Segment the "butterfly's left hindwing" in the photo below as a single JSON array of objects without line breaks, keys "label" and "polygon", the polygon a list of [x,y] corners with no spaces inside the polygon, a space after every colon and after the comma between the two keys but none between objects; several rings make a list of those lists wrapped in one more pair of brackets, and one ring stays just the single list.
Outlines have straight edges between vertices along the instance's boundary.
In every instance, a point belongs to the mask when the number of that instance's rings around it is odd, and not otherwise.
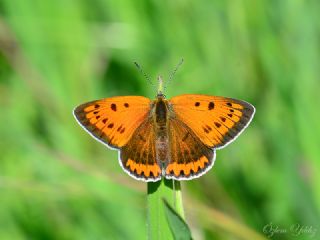
[{"label": "butterfly's left hindwing", "polygon": [[132,137],[126,145],[121,149],[120,158],[122,166],[130,175],[139,180],[148,181],[157,181],[161,179],[161,171],[160,167],[157,162],[156,157],[156,153],[155,140],[156,136],[153,125],[153,121],[152,117],[149,117],[136,129]]},{"label": "butterfly's left hindwing", "polygon": [[81,126],[91,135],[96,139],[114,148],[120,148],[126,144],[131,138],[134,132],[141,124],[149,114],[151,101],[147,98],[139,96],[126,96],[122,97],[115,97],[103,99],[86,103],[79,106],[74,109],[74,115]]},{"label": "butterfly's left hindwing", "polygon": [[187,94],[174,97],[169,100],[169,106],[176,118],[185,123],[205,145],[216,149],[221,148],[231,142],[247,127],[254,115],[255,109],[252,105],[244,101],[229,98],[204,95],[197,95]]}]

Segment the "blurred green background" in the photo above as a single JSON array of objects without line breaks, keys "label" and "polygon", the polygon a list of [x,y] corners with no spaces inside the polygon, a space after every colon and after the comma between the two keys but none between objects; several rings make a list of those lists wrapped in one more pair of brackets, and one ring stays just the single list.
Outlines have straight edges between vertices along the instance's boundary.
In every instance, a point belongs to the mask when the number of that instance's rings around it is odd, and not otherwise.
[{"label": "blurred green background", "polygon": [[141,95],[154,98],[156,93],[132,63],[137,60],[154,80],[160,73],[166,79],[181,58],[186,59],[166,91],[167,97],[188,93],[199,93],[226,96],[246,100],[256,106],[256,115],[249,128],[232,144],[218,152],[214,168],[200,179],[182,183],[187,219],[195,239],[253,239],[253,234],[272,239],[320,239],[320,137],[319,110],[320,40],[319,1],[224,1],[203,0],[199,1],[181,0],[172,1],[122,0],[52,0],[42,1],[0,0],[0,187],[0,239],[147,239],[146,204],[146,184],[133,179],[123,172],[117,160],[117,152],[109,150],[94,140],[78,126],[72,115],[72,110],[76,105],[90,100],[119,95]]}]

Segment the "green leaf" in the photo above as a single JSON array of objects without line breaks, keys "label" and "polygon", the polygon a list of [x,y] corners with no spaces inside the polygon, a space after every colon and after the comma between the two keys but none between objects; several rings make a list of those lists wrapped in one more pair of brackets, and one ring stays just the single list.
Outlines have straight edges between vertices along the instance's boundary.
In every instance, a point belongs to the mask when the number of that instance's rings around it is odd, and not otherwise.
[{"label": "green leaf", "polygon": [[176,211],[182,216],[184,215],[182,202],[180,182],[172,180],[162,179],[161,181],[155,182],[148,182],[148,224],[147,228],[148,232],[148,239],[156,240],[167,239],[174,239],[168,223],[165,211],[165,207],[163,203],[163,199],[165,199],[173,206],[174,206]]},{"label": "green leaf", "polygon": [[192,239],[191,232],[188,225],[187,224],[183,219],[170,205],[165,199],[163,199],[165,214],[166,212],[166,217],[170,228],[175,240],[188,240]]}]

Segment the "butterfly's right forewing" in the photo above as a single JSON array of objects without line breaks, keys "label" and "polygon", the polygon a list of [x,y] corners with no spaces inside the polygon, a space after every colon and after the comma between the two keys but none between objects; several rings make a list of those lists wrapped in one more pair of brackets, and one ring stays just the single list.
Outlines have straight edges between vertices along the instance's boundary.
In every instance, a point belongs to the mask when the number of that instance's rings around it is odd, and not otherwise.
[{"label": "butterfly's right forewing", "polygon": [[230,98],[214,96],[186,94],[175,97],[169,100],[172,112],[175,114],[176,118],[185,123],[203,143],[209,147],[217,149],[225,146],[236,138],[248,125],[252,119],[256,109],[250,104],[244,101]]}]

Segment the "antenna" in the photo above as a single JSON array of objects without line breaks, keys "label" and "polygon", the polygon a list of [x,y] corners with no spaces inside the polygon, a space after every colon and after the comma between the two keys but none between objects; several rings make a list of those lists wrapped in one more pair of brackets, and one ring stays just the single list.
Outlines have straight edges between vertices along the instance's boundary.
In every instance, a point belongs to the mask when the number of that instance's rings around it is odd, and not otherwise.
[{"label": "antenna", "polygon": [[162,88],[165,89],[166,89],[167,85],[169,85],[169,84],[172,80],[175,74],[181,65],[183,64],[184,60],[182,57],[179,63],[178,63],[174,70],[170,73],[169,78],[164,87]]},{"label": "antenna", "polygon": [[149,76],[145,73],[140,65],[136,62],[134,62],[135,66],[137,67],[140,72],[152,86],[156,86],[155,85],[151,80]]}]

